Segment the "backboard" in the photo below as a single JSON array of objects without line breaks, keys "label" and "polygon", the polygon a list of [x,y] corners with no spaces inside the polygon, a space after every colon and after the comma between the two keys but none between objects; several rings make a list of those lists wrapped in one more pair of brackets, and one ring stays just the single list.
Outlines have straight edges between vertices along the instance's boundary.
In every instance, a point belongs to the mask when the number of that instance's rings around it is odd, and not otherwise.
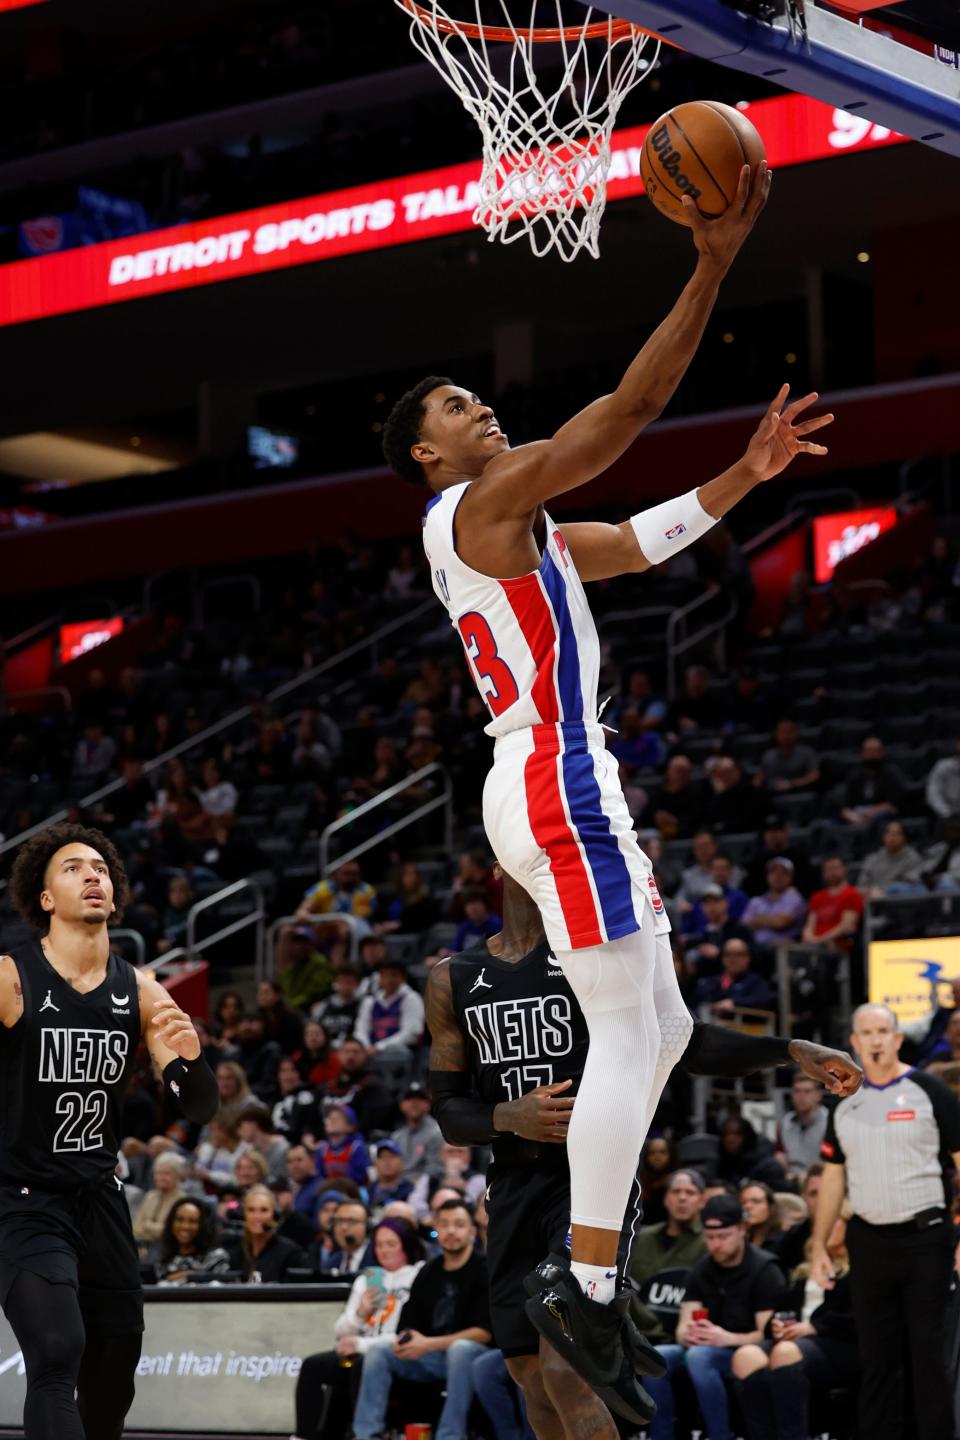
[{"label": "backboard", "polygon": [[845,0],[828,8],[814,0],[743,0],[741,9],[726,0],[592,0],[593,7],[643,26],[698,57],[769,80],[782,87],[806,94],[960,157],[960,42],[946,22],[942,44],[928,27],[918,44],[901,42],[895,23],[886,19],[887,5],[879,8],[869,0]]}]

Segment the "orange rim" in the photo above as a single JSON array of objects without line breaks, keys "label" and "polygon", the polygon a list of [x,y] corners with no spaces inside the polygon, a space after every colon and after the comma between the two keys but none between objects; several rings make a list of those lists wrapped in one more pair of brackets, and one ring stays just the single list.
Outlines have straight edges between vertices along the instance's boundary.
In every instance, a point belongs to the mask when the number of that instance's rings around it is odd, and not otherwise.
[{"label": "orange rim", "polygon": [[419,22],[444,34],[462,35],[467,38],[514,43],[518,34],[532,42],[557,43],[561,41],[577,42],[581,37],[588,39],[601,38],[624,39],[634,32],[671,44],[656,33],[625,20],[600,21],[584,26],[519,28],[515,31],[510,28],[454,21],[434,15],[430,9],[414,0],[399,0],[403,7]]}]

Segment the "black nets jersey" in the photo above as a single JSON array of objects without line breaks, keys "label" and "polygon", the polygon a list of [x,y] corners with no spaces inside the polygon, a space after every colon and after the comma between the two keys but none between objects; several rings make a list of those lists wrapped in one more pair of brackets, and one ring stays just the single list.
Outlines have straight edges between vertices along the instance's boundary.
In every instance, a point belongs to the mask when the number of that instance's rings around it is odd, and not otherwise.
[{"label": "black nets jersey", "polygon": [[110,1176],[115,1169],[121,1136],[120,1111],[142,1032],[136,972],[128,962],[110,953],[105,981],[88,994],[77,992],[50,964],[36,938],[10,952],[19,973],[24,1012],[15,1026],[0,1032],[0,1184],[63,1191]]},{"label": "black nets jersey", "polygon": [[[467,1040],[476,1091],[485,1102],[495,1104],[512,1100],[537,1087],[569,1079],[573,1082],[565,1097],[576,1095],[587,1054],[589,1039],[585,1018],[545,940],[520,961],[506,962],[491,956],[485,946],[453,956],[449,962],[453,1008]],[[493,1158],[496,1166],[550,1162],[563,1169],[568,1165],[565,1145],[538,1144],[504,1134],[493,1140]]]}]

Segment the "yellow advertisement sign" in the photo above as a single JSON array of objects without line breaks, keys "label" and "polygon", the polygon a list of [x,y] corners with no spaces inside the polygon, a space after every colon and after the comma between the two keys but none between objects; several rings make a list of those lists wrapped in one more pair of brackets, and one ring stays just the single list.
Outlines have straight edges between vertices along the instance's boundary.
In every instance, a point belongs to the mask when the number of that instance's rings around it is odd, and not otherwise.
[{"label": "yellow advertisement sign", "polygon": [[960,936],[871,942],[868,947],[868,994],[870,1001],[888,1005],[896,1014],[901,1024],[923,1018],[936,1004],[953,1005],[950,981],[960,976]]}]

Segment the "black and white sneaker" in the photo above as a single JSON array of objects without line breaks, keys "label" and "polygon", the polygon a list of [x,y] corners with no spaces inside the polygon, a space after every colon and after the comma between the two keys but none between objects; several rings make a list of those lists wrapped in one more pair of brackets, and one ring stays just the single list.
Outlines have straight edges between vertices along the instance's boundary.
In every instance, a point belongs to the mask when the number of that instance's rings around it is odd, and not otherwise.
[{"label": "black and white sneaker", "polygon": [[[653,1378],[662,1378],[667,1372],[666,1362],[658,1351],[646,1338],[634,1323],[629,1313],[629,1289],[619,1293],[612,1306],[621,1317],[623,1326],[622,1340],[624,1349],[636,1374]],[[525,1277],[524,1288],[529,1296],[537,1296],[545,1289],[553,1287],[557,1281],[570,1275],[570,1262],[569,1253],[551,1252],[536,1268]]]},{"label": "black and white sneaker", "polygon": [[623,1340],[624,1325],[619,1306],[599,1304],[587,1298],[574,1277],[567,1273],[525,1303],[525,1314],[537,1330],[597,1394],[611,1410],[640,1426],[646,1425],[656,1413],[656,1404],[638,1383]]}]

